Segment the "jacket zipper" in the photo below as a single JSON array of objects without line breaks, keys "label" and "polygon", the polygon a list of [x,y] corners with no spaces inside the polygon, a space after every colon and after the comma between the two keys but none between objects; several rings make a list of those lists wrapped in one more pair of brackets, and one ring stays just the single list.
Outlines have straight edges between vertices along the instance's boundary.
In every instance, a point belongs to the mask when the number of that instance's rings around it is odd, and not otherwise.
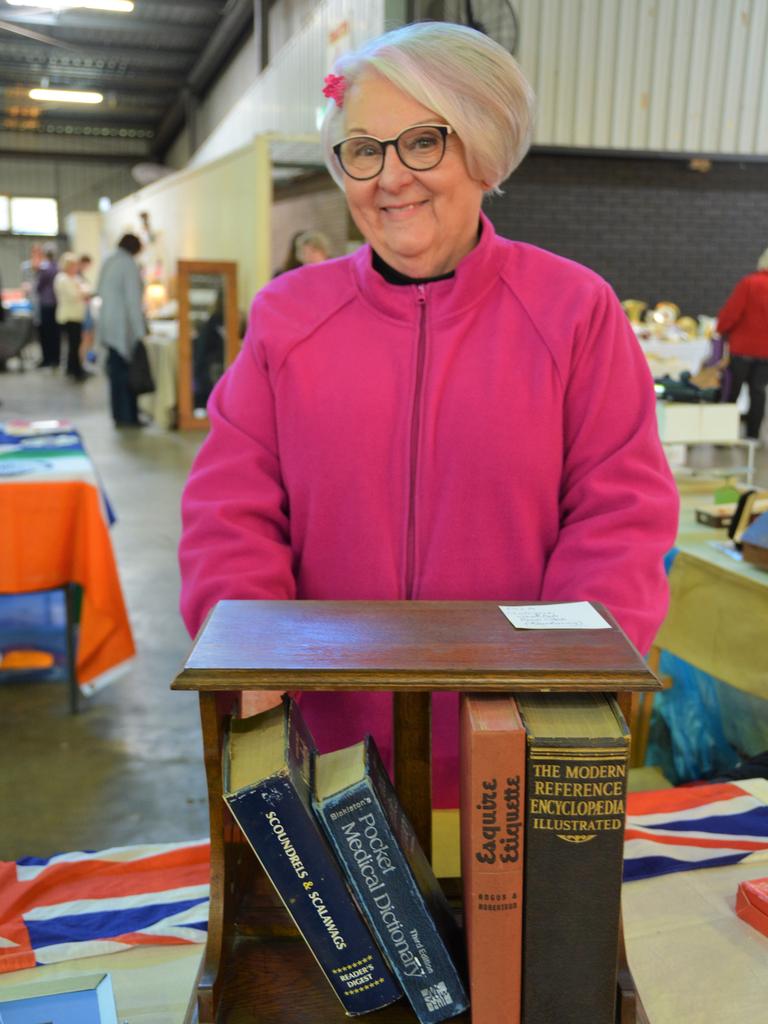
[{"label": "jacket zipper", "polygon": [[410,437],[409,481],[408,516],[406,546],[406,561],[405,594],[407,600],[412,600],[415,581],[416,515],[416,486],[418,462],[418,453],[421,419],[421,409],[426,350],[426,293],[424,285],[417,285],[417,301],[419,309],[419,324],[414,395]]}]

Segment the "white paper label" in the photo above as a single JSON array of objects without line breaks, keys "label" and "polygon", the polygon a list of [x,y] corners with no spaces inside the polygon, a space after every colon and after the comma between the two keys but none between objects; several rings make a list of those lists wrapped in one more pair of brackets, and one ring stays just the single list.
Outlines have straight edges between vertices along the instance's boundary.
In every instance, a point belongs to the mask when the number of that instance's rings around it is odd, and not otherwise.
[{"label": "white paper label", "polygon": [[588,601],[527,606],[499,606],[501,611],[516,628],[523,629],[611,629],[610,625]]}]

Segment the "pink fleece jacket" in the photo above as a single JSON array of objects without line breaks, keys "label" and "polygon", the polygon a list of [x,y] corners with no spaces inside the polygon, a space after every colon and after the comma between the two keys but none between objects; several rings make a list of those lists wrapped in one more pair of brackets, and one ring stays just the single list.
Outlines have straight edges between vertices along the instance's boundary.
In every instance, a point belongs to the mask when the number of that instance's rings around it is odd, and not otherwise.
[{"label": "pink fleece jacket", "polygon": [[[211,429],[195,461],[183,496],[182,611],[191,634],[219,599],[596,600],[605,603],[640,650],[647,651],[666,612],[668,595],[661,557],[674,544],[678,498],[657,434],[651,373],[610,286],[588,269],[534,247],[501,239],[483,216],[481,240],[449,279],[418,285],[391,285],[372,268],[370,249],[278,277],[255,297],[243,350],[215,388],[208,405]],[[312,693],[303,695],[302,706],[320,749],[335,749],[372,732],[386,757],[391,750],[390,695]],[[456,805],[456,697],[434,698],[434,805]]]}]

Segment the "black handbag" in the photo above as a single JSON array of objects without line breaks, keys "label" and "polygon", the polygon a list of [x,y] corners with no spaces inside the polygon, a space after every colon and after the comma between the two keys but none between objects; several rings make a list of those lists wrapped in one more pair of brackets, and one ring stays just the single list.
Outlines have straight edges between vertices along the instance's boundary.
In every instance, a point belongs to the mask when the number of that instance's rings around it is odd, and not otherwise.
[{"label": "black handbag", "polygon": [[146,346],[142,340],[138,340],[135,345],[128,369],[128,378],[129,386],[134,395],[140,395],[155,392],[155,386],[150,367]]}]

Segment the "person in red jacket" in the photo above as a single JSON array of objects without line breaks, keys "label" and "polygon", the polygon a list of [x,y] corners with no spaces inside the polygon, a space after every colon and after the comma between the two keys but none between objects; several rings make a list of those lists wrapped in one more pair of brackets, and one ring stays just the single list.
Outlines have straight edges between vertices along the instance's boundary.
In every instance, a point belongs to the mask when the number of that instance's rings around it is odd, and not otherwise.
[{"label": "person in red jacket", "polygon": [[[208,405],[211,429],[195,460],[182,500],[182,613],[193,634],[216,602],[225,599],[561,601],[592,600],[605,603],[640,650],[647,651],[666,612],[668,596],[662,559],[675,540],[678,504],[676,488],[658,438],[652,375],[612,288],[593,271],[535,247],[499,237],[480,206],[521,161],[529,143],[532,100],[530,89],[512,56],[485,35],[457,25],[420,23],[390,33],[338,60],[324,90],[330,101],[322,129],[327,163],[367,244],[352,254],[301,268],[273,279],[255,298],[242,351],[214,387]],[[391,751],[391,694],[303,693],[299,702],[320,749],[336,749],[372,733],[385,759]],[[457,695],[433,696],[433,799],[436,807],[457,806]]]},{"label": "person in red jacket", "polygon": [[768,381],[768,248],[759,257],[756,271],[744,277],[738,282],[719,314],[717,326],[719,334],[727,335],[729,354],[730,383],[727,401],[733,402],[737,400],[743,384],[747,384],[749,391],[749,407],[746,419],[746,437],[758,440],[764,416]]}]

